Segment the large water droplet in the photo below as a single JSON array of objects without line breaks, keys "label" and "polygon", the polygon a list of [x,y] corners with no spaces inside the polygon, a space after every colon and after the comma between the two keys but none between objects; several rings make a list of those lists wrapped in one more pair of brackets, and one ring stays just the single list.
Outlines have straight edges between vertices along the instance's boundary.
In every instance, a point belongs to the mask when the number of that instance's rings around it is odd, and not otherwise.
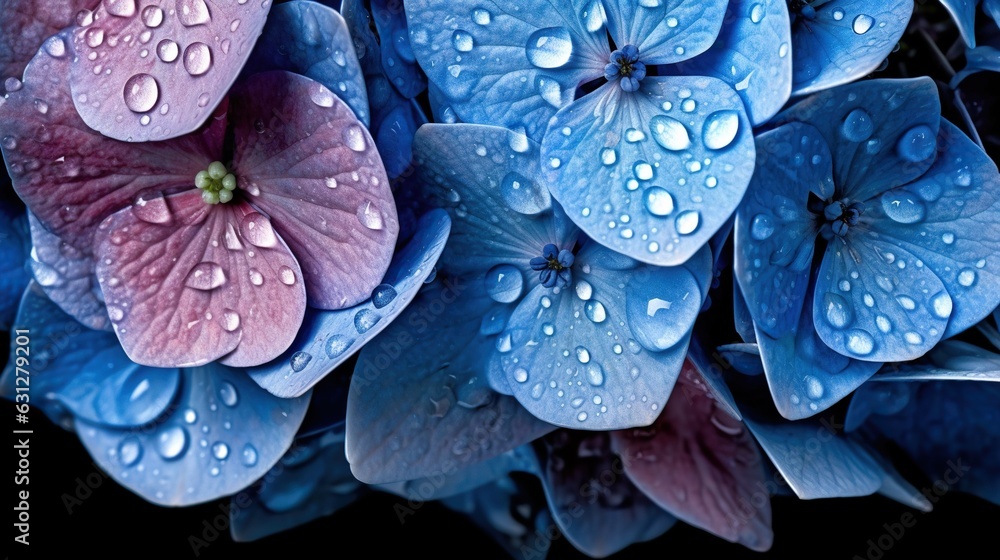
[{"label": "large water droplet", "polygon": [[397,290],[390,284],[380,284],[373,290],[371,298],[373,306],[378,309],[382,308],[390,304],[397,297]]},{"label": "large water droplet", "polygon": [[931,157],[934,153],[936,148],[936,139],[933,131],[927,125],[917,125],[906,132],[901,136],[897,145],[897,151],[902,159],[915,163],[924,161]]},{"label": "large water droplet", "polygon": [[215,458],[219,460],[224,460],[228,457],[229,453],[229,449],[228,445],[220,441],[213,444],[212,449],[212,453]]},{"label": "large water droplet", "polygon": [[812,399],[821,399],[824,393],[824,388],[821,382],[815,377],[807,375],[805,379],[807,391],[807,395]]},{"label": "large water droplet", "polygon": [[184,26],[189,27],[205,24],[209,22],[211,17],[209,8],[204,0],[177,0],[177,15],[179,20]]},{"label": "large water droplet", "polygon": [[960,285],[964,287],[971,287],[975,283],[976,279],[976,273],[973,269],[966,268],[958,273],[957,280]]},{"label": "large water droplet", "polygon": [[587,364],[586,371],[586,376],[589,383],[595,387],[603,385],[604,381],[604,372],[601,366],[596,363]]},{"label": "large water droplet", "polygon": [[108,13],[114,16],[121,17],[130,17],[134,15],[136,11],[136,5],[135,0],[104,0],[103,4]]},{"label": "large water droplet", "polygon": [[215,289],[226,283],[226,276],[221,266],[213,262],[201,262],[193,267],[189,272],[185,281],[186,286],[199,290],[207,291]]},{"label": "large water droplet", "polygon": [[952,313],[953,309],[953,303],[952,299],[948,293],[943,290],[931,298],[931,307],[935,315],[939,318],[944,319],[948,319]]},{"label": "large water droplet", "polygon": [[484,9],[477,9],[472,12],[473,19],[476,24],[484,26],[489,25],[491,21],[491,16],[490,12]]},{"label": "large water droplet", "polygon": [[239,397],[237,390],[234,385],[227,381],[221,383],[218,391],[220,400],[227,406],[234,407],[238,403]]},{"label": "large water droplet", "polygon": [[384,226],[384,221],[382,215],[371,201],[364,201],[358,208],[357,213],[357,217],[360,223],[365,227],[372,230],[382,230]]},{"label": "large water droplet", "polygon": [[[671,348],[687,335],[694,320],[701,308],[700,288],[689,274],[684,274],[671,283],[653,281],[639,282],[633,281],[626,287],[626,317],[633,333],[641,346],[656,352]],[[639,346],[630,342],[629,347],[636,352],[640,350]]]},{"label": "large water droplet", "polygon": [[868,32],[874,23],[874,19],[872,17],[865,14],[860,14],[853,20],[852,28],[855,33],[860,35]]},{"label": "large water droplet", "polygon": [[751,235],[755,240],[762,241],[766,240],[774,233],[775,229],[772,217],[766,214],[758,214],[753,219],[750,230]]},{"label": "large water droplet", "polygon": [[568,62],[572,54],[573,45],[569,31],[562,27],[553,27],[538,30],[531,34],[526,45],[527,59],[536,67],[549,69],[561,67]]},{"label": "large water droplet", "polygon": [[155,105],[158,99],[159,92],[159,88],[156,81],[150,74],[140,73],[133,76],[126,81],[123,94],[126,105],[132,112],[141,113],[151,110]]},{"label": "large water droplet", "polygon": [[356,330],[359,334],[363,334],[375,326],[381,318],[378,314],[371,310],[367,309],[362,309],[355,315],[354,322]]},{"label": "large water droplet", "polygon": [[241,320],[239,313],[231,309],[227,309],[223,311],[222,323],[223,329],[228,332],[232,332],[239,328]]},{"label": "large water droplet", "polygon": [[342,133],[343,139],[346,145],[352,150],[356,152],[362,152],[366,150],[368,146],[364,131],[357,125],[351,125],[344,129]]},{"label": "large water droplet", "polygon": [[688,149],[691,144],[690,136],[686,127],[680,122],[670,117],[660,115],[653,117],[650,121],[650,128],[654,141],[666,150],[677,151]]},{"label": "large water droplet", "polygon": [[668,191],[658,186],[654,186],[647,189],[644,196],[645,204],[646,209],[652,214],[656,216],[666,216],[672,213],[674,209],[674,200]]},{"label": "large water droplet", "polygon": [[118,457],[123,466],[128,467],[133,465],[141,459],[143,451],[142,445],[137,438],[131,436],[122,440],[118,448]]},{"label": "large water droplet", "polygon": [[299,351],[292,354],[289,361],[289,365],[294,372],[300,372],[305,369],[312,359],[312,355],[306,352]]},{"label": "large water droplet", "polygon": [[253,445],[248,443],[244,447],[241,454],[241,461],[245,466],[250,467],[256,465],[258,458],[258,453],[256,449]]},{"label": "large water droplet", "polygon": [[265,248],[270,248],[274,247],[278,244],[278,240],[273,228],[270,220],[265,216],[257,212],[251,212],[242,218],[239,227],[241,236],[255,246]]},{"label": "large water droplet", "polygon": [[926,212],[926,208],[923,202],[913,195],[904,191],[893,190],[885,192],[881,198],[882,208],[886,215],[891,219],[899,223],[910,224],[918,222],[924,219]]},{"label": "large water droplet", "polygon": [[756,3],[751,7],[750,16],[751,21],[756,24],[761,22],[766,14],[766,10],[762,4]]},{"label": "large water droplet", "polygon": [[706,120],[703,131],[703,142],[706,147],[713,150],[720,150],[730,145],[735,138],[739,130],[739,115],[736,111],[730,110],[720,110],[711,114]]},{"label": "large water droplet", "polygon": [[65,56],[66,52],[66,45],[62,38],[58,36],[52,36],[43,43],[44,50],[51,56],[55,58],[61,58]]},{"label": "large water droplet", "polygon": [[527,370],[523,368],[518,368],[514,370],[513,376],[515,380],[519,383],[526,383],[529,377]]},{"label": "large water droplet", "polygon": [[533,215],[540,213],[550,207],[550,199],[547,190],[540,188],[537,183],[516,172],[512,171],[505,175],[501,183],[501,195],[504,201],[510,208],[522,214]]},{"label": "large water droplet", "polygon": [[166,429],[159,434],[157,438],[157,450],[161,457],[166,460],[171,460],[178,459],[185,451],[187,447],[189,438],[187,431],[182,427],[178,426],[174,426]]},{"label": "large water droplet", "polygon": [[832,292],[828,292],[824,294],[824,304],[825,317],[828,323],[835,328],[841,329],[851,324],[854,320],[852,307],[843,296]]},{"label": "large water droplet", "polygon": [[505,264],[501,264],[493,267],[489,270],[484,278],[484,283],[486,291],[493,300],[502,303],[509,303],[518,299],[521,295],[523,288],[523,277],[519,269],[511,265]]},{"label": "large water droplet", "polygon": [[875,344],[874,338],[868,332],[861,329],[854,329],[847,334],[846,346],[849,351],[854,354],[860,356],[867,356],[873,352]]},{"label": "large water droplet", "polygon": [[139,219],[148,223],[157,224],[165,224],[171,221],[171,213],[164,197],[160,196],[156,196],[148,199],[141,196],[132,206],[132,213]]},{"label": "large water droplet", "polygon": [[595,323],[600,323],[606,320],[607,315],[605,308],[601,302],[597,301],[588,301],[585,305],[584,311],[589,320]]},{"label": "large water droplet", "polygon": [[690,210],[678,215],[675,221],[675,228],[678,234],[683,235],[689,235],[695,232],[698,228],[700,224],[700,214],[698,211]]},{"label": "large water droplet", "polygon": [[593,288],[591,284],[585,280],[579,280],[574,287],[574,289],[576,294],[581,300],[586,301],[590,300],[593,295]]},{"label": "large water droplet", "polygon": [[141,15],[143,23],[150,28],[158,28],[162,23],[164,19],[164,12],[159,6],[151,5],[143,9]]},{"label": "large water droplet", "polygon": [[841,127],[841,132],[846,139],[853,142],[863,142],[869,139],[874,131],[874,123],[870,115],[864,109],[856,108],[849,113],[845,118]]},{"label": "large water droplet", "polygon": [[159,42],[156,49],[157,55],[160,60],[167,63],[172,63],[178,58],[179,52],[179,47],[177,43],[169,39],[164,39]]},{"label": "large water droplet", "polygon": [[337,334],[332,334],[327,340],[325,344],[325,351],[328,357],[332,359],[336,359],[344,353],[350,345],[351,341],[344,336]]},{"label": "large water droplet", "polygon": [[191,76],[199,76],[205,74],[210,68],[212,64],[212,55],[210,47],[204,43],[200,42],[194,42],[187,46],[184,52],[184,59],[183,61],[185,69]]},{"label": "large water droplet", "polygon": [[453,44],[456,50],[460,52],[468,52],[472,50],[474,46],[474,41],[472,36],[467,32],[463,30],[457,30],[453,33],[452,40]]}]

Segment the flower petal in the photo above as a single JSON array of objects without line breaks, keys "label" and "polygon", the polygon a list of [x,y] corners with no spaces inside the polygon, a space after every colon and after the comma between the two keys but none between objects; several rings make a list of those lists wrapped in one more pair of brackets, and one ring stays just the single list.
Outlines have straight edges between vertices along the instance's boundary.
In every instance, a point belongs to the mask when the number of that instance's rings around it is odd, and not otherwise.
[{"label": "flower petal", "polygon": [[656,503],[680,519],[732,542],[736,542],[758,551],[768,550],[773,542],[770,500],[758,504],[755,499],[765,482],[762,456],[746,427],[727,413],[717,401],[693,363],[688,360],[681,371],[677,385],[661,414],[650,427],[611,432],[612,448],[622,459],[626,473],[633,483]]},{"label": "flower petal", "polygon": [[239,186],[272,220],[276,229],[300,261],[310,305],[323,309],[340,309],[353,306],[368,298],[389,265],[399,226],[389,182],[371,138],[349,107],[322,85],[307,78],[286,72],[270,72],[251,76],[234,89],[231,100],[232,121],[235,140],[234,167]]},{"label": "flower petal", "polygon": [[[924,175],[901,189],[884,193],[880,202],[875,200],[871,225],[872,233],[912,254],[943,282],[950,299],[932,300],[936,316],[950,319],[942,336],[947,337],[962,331],[980,321],[1000,304],[1000,240],[997,233],[997,225],[1000,221],[1000,197],[995,188],[1000,182],[996,164],[957,127],[942,119],[937,142],[939,153],[933,165]],[[897,205],[904,206],[907,212],[891,213]]]},{"label": "flower petal", "polygon": [[410,0],[406,5],[413,53],[429,78],[451,101],[452,108],[462,121],[524,130],[529,138],[540,140],[549,119],[559,108],[572,101],[578,85],[601,76],[609,54],[602,9],[597,1],[588,6],[579,6],[581,2],[559,2],[551,0],[533,0],[515,3],[492,0]]},{"label": "flower petal", "polygon": [[101,225],[97,242],[97,272],[113,326],[130,358],[140,364],[162,367],[199,365],[224,357],[224,363],[236,366],[257,365],[277,357],[290,345],[302,321],[306,302],[301,269],[279,236],[272,231],[269,221],[245,202],[205,205],[198,190],[161,199],[156,207],[134,205],[115,214]]},{"label": "flower petal", "polygon": [[754,150],[752,131],[741,100],[729,85],[710,77],[647,76],[638,92],[629,95],[615,84],[607,84],[562,109],[552,120],[542,143],[542,167],[547,171],[550,190],[576,224],[596,241],[638,260],[659,265],[681,264],[697,252],[729,218],[742,198],[753,172]]},{"label": "flower petal", "polygon": [[133,430],[104,428],[81,421],[77,427],[78,435],[97,465],[120,484],[150,502],[165,506],[187,506],[227,496],[245,488],[261,477],[278,461],[288,448],[308,406],[308,395],[295,399],[277,399],[258,387],[240,371],[213,364],[208,366],[182,370],[181,394],[167,416],[151,426]]},{"label": "flower petal", "polygon": [[821,92],[805,99],[779,114],[773,121],[778,124],[794,121],[806,122],[818,129],[833,153],[833,180],[839,196],[852,202],[865,201],[890,189],[910,182],[924,174],[934,161],[941,109],[936,84],[927,77],[907,80],[869,80]]},{"label": "flower petal", "polygon": [[238,494],[231,501],[232,507],[230,517],[233,540],[240,542],[253,541],[291,529],[341,510],[366,494],[367,487],[354,479],[344,453],[344,435],[342,431],[332,430],[313,438],[296,441],[281,459],[263,478],[261,484]]},{"label": "flower petal", "polygon": [[607,14],[608,33],[619,47],[631,44],[638,47],[641,61],[648,65],[666,64],[681,61],[705,52],[715,41],[725,20],[727,1],[680,0],[669,2],[635,2],[631,0],[606,0],[604,4]]},{"label": "flower petal", "polygon": [[30,236],[28,230],[28,220],[22,209],[18,211],[13,204],[9,205],[5,201],[0,201],[0,268],[0,326],[0,330],[9,330],[16,315],[20,298],[32,277],[26,265],[31,247]]},{"label": "flower petal", "polygon": [[407,22],[402,3],[389,0],[371,0],[371,11],[381,42],[382,67],[393,86],[406,98],[413,98],[424,91],[427,86],[427,79],[418,65],[410,42]]},{"label": "flower petal", "polygon": [[316,2],[302,0],[276,5],[272,9],[261,36],[246,65],[244,75],[272,70],[284,70],[303,75],[322,84],[351,107],[358,119],[368,127],[370,120],[368,98],[362,73],[349,31],[343,17],[332,9]]},{"label": "flower petal", "polygon": [[347,427],[347,454],[356,477],[368,483],[389,483],[434,475],[448,468],[463,468],[477,464],[533,440],[555,428],[538,420],[511,398],[494,393],[487,383],[484,363],[491,353],[495,337],[480,335],[480,323],[487,310],[496,304],[484,294],[483,288],[459,278],[444,278],[440,277],[424,288],[409,307],[378,337],[362,350],[355,371],[348,400]]},{"label": "flower petal", "polygon": [[96,275],[96,264],[90,244],[85,244],[85,249],[79,249],[69,242],[49,232],[41,225],[33,214],[29,214],[32,247],[30,265],[36,280],[48,296],[67,313],[88,327],[97,330],[112,330],[107,311]]},{"label": "flower petal", "polygon": [[369,300],[355,307],[336,311],[308,310],[303,325],[290,348],[276,360],[248,370],[250,375],[260,386],[279,397],[299,396],[359,350],[394,320],[414,298],[433,268],[444,247],[450,228],[450,219],[443,210],[436,210],[424,216],[418,226],[418,232],[405,248],[396,254],[382,283],[376,287]]},{"label": "flower petal", "polygon": [[942,5],[948,10],[958,27],[962,37],[968,47],[972,48],[976,47],[975,28],[976,6],[980,3],[976,0],[940,0]]},{"label": "flower petal", "polygon": [[745,105],[750,122],[754,125],[762,124],[779,111],[788,99],[791,92],[792,74],[792,58],[789,54],[789,45],[792,40],[787,3],[783,0],[730,0],[719,37],[705,53],[676,65],[679,74],[712,76],[728,83],[738,92]]},{"label": "flower petal", "polygon": [[926,355],[927,361],[903,364],[892,364],[873,377],[872,381],[919,381],[928,380],[951,381],[1000,381],[1000,355],[959,340],[945,340],[940,343]]},{"label": "flower petal", "polygon": [[539,418],[555,425],[588,430],[608,430],[650,425],[659,415],[669,396],[684,359],[694,321],[700,311],[711,273],[710,255],[707,247],[684,266],[661,268],[631,262],[631,268],[621,271],[607,264],[628,260],[595,243],[588,243],[577,253],[573,287],[557,292],[537,285],[517,306],[497,344],[508,385],[521,404]]},{"label": "flower petal", "polygon": [[757,327],[756,336],[766,377],[775,406],[784,418],[796,420],[812,416],[828,408],[848,395],[876,372],[881,364],[853,359],[830,348],[817,335],[813,317],[813,284],[809,284],[797,324],[790,330],[778,336],[772,336]]},{"label": "flower petal", "polygon": [[792,27],[792,47],[794,78],[794,95],[801,95],[816,92],[859,79],[873,71],[886,59],[905,31],[915,4],[908,0],[833,0],[814,7],[815,17],[798,16]]},{"label": "flower petal", "polygon": [[221,156],[225,125],[225,118],[216,118],[199,133],[168,142],[148,143],[123,143],[98,134],[81,121],[73,105],[66,76],[71,57],[67,50],[59,57],[42,48],[25,71],[24,84],[19,91],[9,94],[0,108],[0,120],[4,123],[3,140],[0,144],[15,189],[30,210],[49,231],[79,247],[89,247],[98,224],[110,215],[153,191],[169,191],[191,186],[195,175]]},{"label": "flower petal", "polygon": [[604,557],[615,553],[634,543],[648,541],[661,535],[673,526],[676,519],[656,505],[626,475],[624,459],[617,457],[612,450],[610,433],[559,430],[541,440],[536,447],[541,465],[541,478],[553,517],[563,533],[575,547],[591,557]]},{"label": "flower petal", "polygon": [[402,482],[379,485],[378,489],[391,493],[415,503],[444,499],[461,494],[503,478],[512,472],[538,472],[537,459],[529,444],[525,445],[469,467],[459,469],[449,468],[430,476]]},{"label": "flower petal", "polygon": [[735,259],[734,274],[757,329],[776,337],[793,330],[798,323],[803,301],[808,285],[819,224],[807,209],[810,193],[825,198],[832,194],[834,186],[830,183],[831,159],[829,148],[814,127],[800,123],[793,123],[757,136],[757,169],[747,193],[736,215],[734,246]]},{"label": "flower petal", "polygon": [[[101,0],[71,0],[53,3],[40,0],[7,0],[0,12],[0,82],[9,78],[20,79],[27,64],[42,46],[46,39],[76,22],[78,12],[85,18],[90,9],[95,8]],[[0,83],[0,94],[10,93],[4,83]],[[57,43],[52,43],[51,47],[58,48]],[[15,88],[21,84],[17,81]]]},{"label": "flower petal", "polygon": [[209,118],[239,74],[264,26],[271,2],[209,3],[204,0],[178,0],[175,10],[152,6],[140,7],[135,0],[104,1],[86,21],[72,31],[71,50],[74,61],[68,74],[77,111],[88,126],[116,140],[151,141],[174,138],[196,130]]}]

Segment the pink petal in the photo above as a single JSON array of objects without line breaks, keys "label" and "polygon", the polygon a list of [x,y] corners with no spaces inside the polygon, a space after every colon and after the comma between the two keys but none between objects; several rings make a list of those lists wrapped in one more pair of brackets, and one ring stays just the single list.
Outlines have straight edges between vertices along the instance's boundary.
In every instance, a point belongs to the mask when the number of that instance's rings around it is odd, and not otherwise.
[{"label": "pink petal", "polygon": [[129,205],[148,191],[164,191],[192,188],[195,174],[221,155],[226,118],[220,116],[198,134],[167,142],[136,144],[121,142],[104,137],[87,127],[79,117],[71,101],[67,77],[71,56],[68,52],[59,57],[50,54],[51,50],[42,49],[25,70],[24,88],[9,95],[0,106],[0,120],[3,124],[0,143],[15,190],[43,225],[55,235],[71,241],[76,247],[89,247],[97,225],[113,213]]},{"label": "pink petal", "polygon": [[718,404],[690,360],[686,360],[679,379],[663,412],[651,427],[611,432],[614,449],[622,458],[627,474],[636,485],[657,504],[684,521],[733,542],[738,542],[752,549],[762,551],[769,549],[772,543],[770,497],[766,489],[760,452],[744,425],[727,414]]},{"label": "pink petal", "polygon": [[249,199],[270,216],[279,232],[302,264],[310,305],[325,309],[337,309],[352,306],[370,297],[389,265],[399,228],[396,210],[388,180],[371,136],[347,105],[316,81],[288,72],[268,72],[252,76],[232,90],[230,115],[235,137],[234,166],[241,190],[250,195]]},{"label": "pink petal", "polygon": [[259,365],[276,357],[288,348],[301,325],[306,305],[301,269],[283,241],[273,234],[265,247],[259,237],[250,240],[245,234],[249,221],[270,231],[265,218],[244,201],[209,206],[202,201],[200,191],[195,191],[146,201],[120,211],[101,224],[95,244],[98,257],[97,274],[103,290],[112,324],[128,356],[137,363],[159,367],[185,367],[223,358],[222,363],[237,367]]},{"label": "pink petal", "polygon": [[89,12],[99,4],[100,0],[5,0],[0,15],[0,93],[8,92],[4,82],[9,78],[16,78],[18,82],[10,82],[13,91],[18,87],[25,67],[46,39],[76,22],[78,12],[80,18],[85,20]]},{"label": "pink petal", "polygon": [[194,131],[210,116],[239,74],[262,30],[270,5],[269,0],[247,2],[192,0],[176,0],[143,6],[135,0],[106,0],[94,11],[92,24],[73,30],[73,48],[77,58],[71,69],[70,79],[77,108],[86,123],[106,135],[121,140],[149,141],[173,138]]}]

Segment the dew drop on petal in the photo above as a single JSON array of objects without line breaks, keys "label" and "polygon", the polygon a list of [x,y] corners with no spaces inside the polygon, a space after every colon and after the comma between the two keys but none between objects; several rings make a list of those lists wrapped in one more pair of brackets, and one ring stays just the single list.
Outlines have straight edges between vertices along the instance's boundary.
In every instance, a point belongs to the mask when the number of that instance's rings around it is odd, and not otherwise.
[{"label": "dew drop on petal", "polygon": [[710,114],[706,120],[703,131],[703,141],[706,147],[713,150],[720,150],[730,145],[736,137],[739,130],[739,116],[737,112],[732,110],[721,110]]},{"label": "dew drop on petal", "polygon": [[915,163],[925,161],[933,155],[936,149],[936,139],[932,130],[927,125],[917,125],[904,133],[900,138],[897,145],[897,150],[900,157],[905,160]]},{"label": "dew drop on petal", "polygon": [[135,0],[104,0],[103,4],[108,13],[111,15],[119,17],[130,17],[134,15],[136,11],[136,4]]},{"label": "dew drop on petal", "polygon": [[338,334],[332,334],[327,340],[325,344],[325,351],[328,357],[332,359],[336,359],[340,356],[347,350],[351,343],[345,336]]},{"label": "dew drop on petal", "polygon": [[693,233],[698,229],[700,222],[700,214],[698,211],[690,210],[678,215],[675,221],[675,227],[678,234],[685,235],[689,235]]},{"label": "dew drop on petal", "polygon": [[159,96],[159,88],[155,79],[150,74],[140,73],[133,76],[126,81],[123,94],[126,106],[133,112],[140,113],[151,110],[155,105]]},{"label": "dew drop on petal", "polygon": [[690,136],[686,127],[679,121],[670,117],[660,115],[653,117],[650,121],[650,128],[654,141],[666,150],[677,151],[688,149],[691,144]]},{"label": "dew drop on petal", "polygon": [[351,125],[344,129],[342,133],[343,139],[346,145],[352,150],[356,152],[364,152],[367,148],[367,141],[360,126],[356,125]]},{"label": "dew drop on petal", "polygon": [[289,365],[294,372],[300,372],[306,368],[306,367],[312,359],[312,355],[306,352],[299,351],[292,354],[289,361]]},{"label": "dew drop on petal", "polygon": [[204,0],[177,0],[177,16],[182,25],[189,27],[206,24],[211,20],[209,8]]},{"label": "dew drop on petal", "polygon": [[758,214],[753,219],[750,230],[751,235],[755,240],[764,241],[773,235],[775,229],[772,217],[766,214]]},{"label": "dew drop on petal", "polygon": [[372,304],[377,310],[390,304],[397,297],[397,290],[390,284],[380,284],[373,290],[371,298]]},{"label": "dew drop on petal", "polygon": [[847,350],[858,356],[865,356],[869,355],[874,351],[875,341],[871,334],[861,329],[855,329],[848,332],[846,343]]},{"label": "dew drop on petal", "polygon": [[118,457],[123,466],[128,467],[132,466],[141,459],[143,451],[142,445],[137,438],[131,436],[122,440],[118,447]]},{"label": "dew drop on petal", "polygon": [[495,301],[502,303],[510,303],[517,300],[521,296],[524,282],[521,271],[513,265],[501,264],[493,267],[489,270],[484,278],[484,285],[488,295]]},{"label": "dew drop on petal", "polygon": [[234,407],[238,403],[239,397],[237,390],[234,385],[227,381],[221,383],[218,391],[220,400],[227,406]]},{"label": "dew drop on petal", "polygon": [[221,266],[213,262],[202,262],[192,267],[185,280],[185,285],[198,290],[209,291],[217,288],[226,283],[226,276]]},{"label": "dew drop on petal", "polygon": [[205,74],[212,67],[212,55],[210,47],[204,43],[200,42],[193,42],[185,48],[183,60],[185,69],[191,76],[199,76]]},{"label": "dew drop on petal", "polygon": [[371,201],[366,201],[359,206],[357,212],[357,217],[360,223],[365,227],[372,230],[381,230],[385,227],[382,215]]},{"label": "dew drop on petal", "polygon": [[179,47],[177,43],[169,39],[164,39],[158,43],[156,50],[158,58],[162,61],[167,63],[171,63],[175,61],[179,54]]},{"label": "dew drop on petal", "polygon": [[154,5],[150,5],[142,10],[141,17],[144,24],[150,28],[157,28],[162,24],[164,17],[163,10],[159,7]]},{"label": "dew drop on petal", "polygon": [[865,34],[870,30],[874,23],[874,19],[872,17],[865,14],[860,14],[853,19],[852,28],[855,33],[859,35]]},{"label": "dew drop on petal", "polygon": [[156,440],[158,452],[163,459],[170,460],[178,459],[187,449],[189,437],[186,430],[182,427],[178,426],[173,426],[166,429],[159,433]]},{"label": "dew drop on petal", "polygon": [[572,41],[569,30],[563,27],[553,27],[538,30],[531,34],[526,45],[526,52],[529,62],[535,66],[541,68],[549,69],[562,67],[570,60],[573,48]]},{"label": "dew drop on petal", "polygon": [[218,460],[224,460],[228,457],[229,453],[229,449],[228,445],[223,442],[216,442],[212,447],[212,453],[214,457]]},{"label": "dew drop on petal", "polygon": [[848,113],[841,126],[841,134],[848,140],[852,142],[863,142],[869,139],[872,135],[874,131],[874,123],[870,115],[863,109],[857,108]]},{"label": "dew drop on petal", "polygon": [[258,453],[256,449],[253,445],[248,443],[244,447],[241,454],[241,461],[244,466],[251,467],[256,465],[258,458]]}]

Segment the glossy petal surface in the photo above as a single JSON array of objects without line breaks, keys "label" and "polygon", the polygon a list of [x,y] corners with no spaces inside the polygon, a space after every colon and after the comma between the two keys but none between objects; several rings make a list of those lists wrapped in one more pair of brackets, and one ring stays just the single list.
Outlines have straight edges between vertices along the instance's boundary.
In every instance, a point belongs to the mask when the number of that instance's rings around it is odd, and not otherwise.
[{"label": "glossy petal surface", "polygon": [[752,132],[741,100],[734,89],[718,79],[706,77],[667,76],[645,78],[639,91],[628,95],[615,84],[607,84],[561,110],[551,122],[542,143],[542,165],[546,172],[550,190],[576,224],[592,238],[610,248],[644,262],[659,265],[679,265],[696,253],[729,218],[743,196],[751,177],[754,152]]},{"label": "glossy petal surface", "polygon": [[679,0],[670,2],[634,2],[630,0],[608,0],[603,3],[608,22],[608,32],[618,46],[636,45],[645,64],[667,64],[690,58],[707,50],[715,41],[723,24],[728,2],[722,1]]},{"label": "glossy petal surface", "polygon": [[961,33],[962,38],[970,48],[976,47],[975,30],[976,7],[979,2],[976,0],[941,0],[941,4],[950,12]]},{"label": "glossy petal surface", "polygon": [[382,67],[393,86],[407,99],[412,98],[424,91],[427,86],[427,80],[417,63],[410,41],[406,17],[402,3],[389,0],[374,0],[371,7],[373,18],[381,40]]},{"label": "glossy petal surface", "polygon": [[[77,14],[82,10],[95,8],[101,0],[72,0],[54,3],[35,0],[8,0],[0,13],[0,80],[11,78],[20,79],[27,64],[47,39],[64,28],[76,22]],[[9,92],[4,85],[0,84],[0,94]]]}]

